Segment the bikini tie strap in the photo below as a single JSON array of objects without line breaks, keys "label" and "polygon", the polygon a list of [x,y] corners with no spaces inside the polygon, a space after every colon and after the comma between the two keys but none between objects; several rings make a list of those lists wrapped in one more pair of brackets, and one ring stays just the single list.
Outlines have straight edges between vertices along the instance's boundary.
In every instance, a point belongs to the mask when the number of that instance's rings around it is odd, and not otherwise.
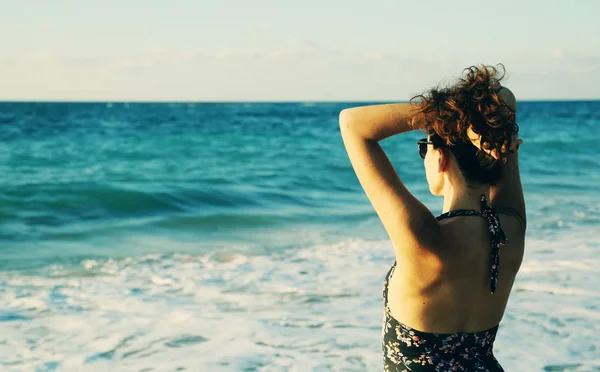
[{"label": "bikini tie strap", "polygon": [[490,290],[493,295],[496,291],[499,269],[499,256],[500,248],[508,243],[508,241],[500,225],[498,215],[488,204],[485,195],[482,194],[481,199],[481,214],[487,221],[488,226],[492,242],[492,250],[490,274]]}]

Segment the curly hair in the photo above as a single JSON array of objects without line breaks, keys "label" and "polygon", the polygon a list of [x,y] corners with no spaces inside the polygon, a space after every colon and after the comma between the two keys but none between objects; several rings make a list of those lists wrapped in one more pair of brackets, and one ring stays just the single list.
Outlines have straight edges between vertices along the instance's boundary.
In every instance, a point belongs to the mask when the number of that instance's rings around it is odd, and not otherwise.
[{"label": "curly hair", "polygon": [[[422,130],[430,135],[435,147],[446,147],[455,155],[459,168],[468,183],[483,183],[496,184],[502,177],[503,164],[508,159],[512,136],[519,129],[515,119],[515,113],[498,95],[498,90],[492,89],[491,84],[504,79],[504,74],[498,78],[498,70],[492,66],[480,65],[482,67],[472,66],[463,70],[463,75],[456,84],[449,87],[435,87],[424,93],[411,98],[410,102],[419,101],[411,122],[413,128]],[[468,135],[469,128],[481,137],[481,148],[488,150],[496,150],[499,155],[497,159],[473,145]],[[499,64],[504,72],[504,66]]]}]

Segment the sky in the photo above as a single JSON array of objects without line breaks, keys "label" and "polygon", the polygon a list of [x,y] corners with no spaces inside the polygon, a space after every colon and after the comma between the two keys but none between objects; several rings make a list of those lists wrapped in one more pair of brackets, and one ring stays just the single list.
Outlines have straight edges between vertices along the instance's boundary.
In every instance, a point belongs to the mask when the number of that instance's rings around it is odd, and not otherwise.
[{"label": "sky", "polygon": [[302,0],[192,0],[96,0],[0,0],[0,100],[110,101],[405,101],[438,84],[451,84],[470,65],[503,63],[507,71],[504,82],[520,100],[577,99],[600,99],[600,0],[551,1],[521,0],[486,1],[444,0]]}]

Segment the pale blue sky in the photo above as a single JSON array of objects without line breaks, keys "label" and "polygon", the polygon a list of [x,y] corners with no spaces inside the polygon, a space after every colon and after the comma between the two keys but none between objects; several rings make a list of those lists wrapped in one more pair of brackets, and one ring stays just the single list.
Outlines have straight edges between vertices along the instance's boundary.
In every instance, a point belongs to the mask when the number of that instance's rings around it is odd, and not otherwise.
[{"label": "pale blue sky", "polygon": [[504,63],[507,69],[507,83],[519,99],[600,99],[600,0],[550,1],[515,0],[495,1],[383,0],[379,1],[329,0],[280,1],[270,0],[167,1],[139,0],[0,1],[0,100],[118,100],[133,101],[156,100],[214,101],[367,100],[403,101],[441,81],[451,82],[467,65]]}]

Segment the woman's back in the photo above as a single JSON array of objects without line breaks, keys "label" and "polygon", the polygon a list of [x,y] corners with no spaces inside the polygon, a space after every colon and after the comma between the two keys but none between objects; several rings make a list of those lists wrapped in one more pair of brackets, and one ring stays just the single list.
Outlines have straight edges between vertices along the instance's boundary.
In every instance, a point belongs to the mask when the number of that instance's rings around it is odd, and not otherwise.
[{"label": "woman's back", "polygon": [[[493,354],[493,345],[506,304],[523,256],[523,239],[518,236],[520,229],[513,230],[510,216],[500,217],[488,204],[483,194],[481,200],[481,212],[470,210],[451,211],[438,217],[440,244],[431,248],[436,258],[427,257],[423,260],[404,260],[400,256],[386,275],[383,291],[384,303],[383,335],[384,371],[401,371],[460,370],[503,371]],[[501,225],[502,220],[508,225],[508,235],[516,242],[509,246],[507,235]]]},{"label": "woman's back", "polygon": [[429,257],[423,260],[405,260],[399,256],[389,282],[388,304],[392,317],[416,329],[426,332],[440,333],[473,332],[488,329],[498,324],[502,318],[510,292],[523,257],[524,240],[516,221],[509,216],[499,215],[499,225],[509,241],[499,249],[499,268],[496,292],[491,295],[490,286],[490,273],[492,262],[492,247],[489,228],[486,220],[480,216],[457,216],[440,220],[441,247],[436,247],[436,258]]}]

